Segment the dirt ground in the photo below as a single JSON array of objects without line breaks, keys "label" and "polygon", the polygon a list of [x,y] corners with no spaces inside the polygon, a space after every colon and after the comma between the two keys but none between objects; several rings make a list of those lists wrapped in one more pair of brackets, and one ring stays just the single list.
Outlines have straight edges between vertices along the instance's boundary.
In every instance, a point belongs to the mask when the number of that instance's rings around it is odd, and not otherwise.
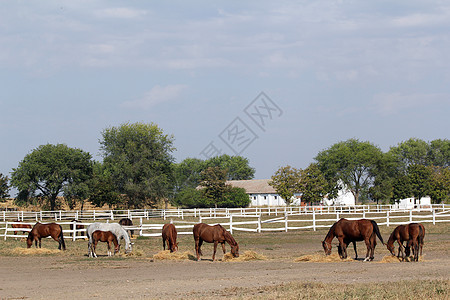
[{"label": "dirt ground", "polygon": [[[191,260],[177,261],[152,261],[150,252],[156,253],[161,250],[160,238],[136,240],[136,248],[143,252],[143,256],[110,258],[102,256],[95,260],[85,257],[86,242],[67,242],[68,249],[77,247],[77,255],[24,256],[0,255],[0,299],[63,299],[72,298],[81,299],[96,298],[161,299],[214,297],[226,296],[226,292],[233,288],[247,288],[254,289],[291,282],[336,282],[352,284],[358,282],[387,282],[405,280],[450,279],[450,259],[449,254],[450,236],[447,224],[436,231],[431,230],[425,240],[423,262],[381,263],[382,258],[389,253],[381,243],[377,245],[374,262],[357,261],[328,263],[294,262],[295,258],[305,254],[322,252],[320,243],[326,231],[299,233],[238,233],[234,235],[240,243],[242,253],[246,250],[253,250],[269,258],[263,261],[231,262],[211,261],[212,245],[207,243],[203,247],[204,258],[199,262]],[[193,251],[192,236],[180,236],[180,251]],[[56,242],[49,240],[45,240],[42,247],[56,248]],[[359,257],[364,257],[365,253],[364,244],[358,243]],[[100,244],[98,253],[106,254],[106,247]],[[382,233],[387,241],[388,229],[383,229]],[[349,255],[353,256],[353,249],[349,249]],[[332,251],[336,251],[335,240]],[[218,258],[223,257],[220,249]]]}]

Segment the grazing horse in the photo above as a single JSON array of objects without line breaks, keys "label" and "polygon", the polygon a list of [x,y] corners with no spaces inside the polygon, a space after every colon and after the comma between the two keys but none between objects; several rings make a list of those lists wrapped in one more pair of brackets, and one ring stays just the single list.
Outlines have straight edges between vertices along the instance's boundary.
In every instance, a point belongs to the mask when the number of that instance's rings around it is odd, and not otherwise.
[{"label": "grazing horse", "polygon": [[171,252],[175,252],[178,250],[177,235],[177,231],[174,225],[170,223],[169,224],[165,224],[162,229],[162,234],[163,248],[165,251],[166,244],[167,242],[167,246],[170,251]]},{"label": "grazing horse", "polygon": [[92,247],[93,247],[92,252],[94,257],[98,257],[97,256],[95,252],[98,241],[105,242],[107,243],[108,249],[108,256],[112,256],[111,247],[111,243],[115,244],[114,245],[114,254],[115,254],[119,251],[120,245],[118,242],[117,238],[112,232],[108,231],[103,231],[97,230],[92,233],[93,244]]},{"label": "grazing horse", "polygon": [[89,241],[88,244],[88,248],[89,252],[87,256],[92,257],[92,252],[91,245],[93,244],[92,233],[98,230],[105,231],[109,231],[113,233],[117,238],[117,239],[120,244],[121,239],[125,239],[125,253],[128,253],[132,251],[132,244],[129,236],[121,225],[116,223],[101,223],[97,222],[89,225],[86,230]]},{"label": "grazing horse", "polygon": [[[29,224],[20,224],[14,223],[16,224],[11,224],[11,227],[14,228],[23,228],[32,229],[32,226]],[[17,235],[17,231],[14,231],[14,235]],[[13,221],[16,222],[22,222],[19,220],[15,220],[17,221]]]},{"label": "grazing horse", "polygon": [[373,260],[376,243],[376,235],[384,245],[383,239],[381,235],[377,224],[375,221],[366,219],[356,220],[348,220],[343,218],[333,224],[322,243],[326,255],[331,254],[331,242],[335,236],[338,239],[339,243],[338,251],[341,258],[343,259],[347,258],[347,247],[349,243],[353,243],[356,259],[358,258],[356,247],[356,241],[365,241],[367,248],[367,252],[364,261]]},{"label": "grazing horse", "polygon": [[[81,224],[76,224],[75,226],[76,230],[80,230],[85,228],[85,226]],[[71,224],[70,225],[70,230],[74,231],[74,227],[73,223]],[[76,219],[73,219],[69,222],[76,222],[74,223],[80,222],[80,221]],[[78,231],[76,231],[75,234],[76,237],[78,235]],[[81,231],[80,233],[82,234]]]},{"label": "grazing horse", "polygon": [[[401,258],[400,257],[400,253],[402,254],[401,257],[404,262],[405,258],[410,256],[410,249],[412,245],[414,257],[414,261],[418,261],[419,254],[419,250],[423,247],[423,242],[425,231],[423,225],[418,223],[409,223],[411,224],[401,225],[397,226],[391,234],[388,241],[386,245],[388,250],[390,251],[393,256],[395,256],[395,250],[394,243],[396,240],[399,246],[397,257]],[[406,241],[407,243],[406,248],[402,243]]]},{"label": "grazing horse", "polygon": [[[133,223],[131,219],[127,218],[122,218],[119,222],[120,225],[125,226],[133,226]],[[132,237],[134,233],[134,230],[129,230],[130,232],[130,237]]]},{"label": "grazing horse", "polygon": [[58,249],[61,250],[61,248],[66,251],[66,248],[63,235],[63,231],[61,225],[54,223],[43,224],[38,222],[34,225],[27,238],[27,248],[31,248],[33,241],[35,241],[35,245],[37,248],[37,244],[39,240],[39,248],[41,248],[41,239],[46,237],[51,236],[54,240],[59,242],[59,246]]},{"label": "grazing horse", "polygon": [[201,247],[203,241],[210,243],[214,243],[214,250],[212,258],[214,262],[218,243],[221,243],[224,255],[225,253],[225,241],[231,246],[231,254],[235,257],[239,257],[239,245],[228,231],[219,224],[213,226],[201,223],[194,225],[193,232],[195,243],[195,247],[197,258],[199,261],[202,254]]}]

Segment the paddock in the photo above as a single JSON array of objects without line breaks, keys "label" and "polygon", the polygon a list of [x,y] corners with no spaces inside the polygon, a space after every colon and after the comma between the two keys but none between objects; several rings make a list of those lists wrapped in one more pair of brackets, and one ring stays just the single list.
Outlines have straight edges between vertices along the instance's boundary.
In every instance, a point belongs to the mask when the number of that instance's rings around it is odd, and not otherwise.
[{"label": "paddock", "polygon": [[[249,249],[263,255],[268,259],[241,262],[223,261],[221,253],[217,255],[218,262],[211,262],[213,247],[209,243],[203,246],[204,259],[199,262],[192,259],[174,260],[154,260],[152,256],[162,250],[161,237],[140,237],[134,240],[133,255],[108,258],[105,254],[95,261],[86,256],[87,241],[67,239],[67,251],[49,254],[13,254],[10,250],[24,246],[24,241],[9,239],[0,242],[0,282],[0,298],[64,298],[67,294],[80,299],[117,297],[132,298],[207,298],[223,296],[251,298],[269,296],[273,293],[290,293],[298,288],[303,292],[312,289],[322,294],[323,284],[331,284],[335,289],[353,289],[357,292],[381,293],[393,286],[412,287],[415,294],[437,291],[433,294],[421,294],[426,297],[447,299],[449,295],[450,259],[450,227],[447,223],[427,224],[423,260],[419,262],[383,263],[382,258],[390,253],[381,243],[376,246],[374,262],[351,261],[333,262],[294,262],[296,258],[310,254],[323,254],[321,243],[327,232],[326,228],[311,229],[283,232],[263,232],[259,233],[235,231],[233,235],[240,244],[241,253]],[[194,243],[192,235],[179,235],[179,253],[190,252],[194,257]],[[381,233],[386,240],[394,227],[380,226]],[[57,249],[57,244],[47,239],[42,241],[43,248]],[[99,253],[106,254],[106,245],[99,245]],[[364,243],[358,242],[358,251],[364,251]],[[336,242],[333,242],[333,253],[337,252]],[[52,281],[57,282],[58,288],[53,288]],[[348,256],[353,257],[351,248]],[[338,283],[344,286],[333,286]]]}]

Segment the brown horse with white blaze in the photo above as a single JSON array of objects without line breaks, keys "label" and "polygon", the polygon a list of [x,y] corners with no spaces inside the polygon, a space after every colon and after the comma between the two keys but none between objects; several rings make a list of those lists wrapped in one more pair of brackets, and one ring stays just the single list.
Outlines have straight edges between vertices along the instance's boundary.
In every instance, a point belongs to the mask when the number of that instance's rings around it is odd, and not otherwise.
[{"label": "brown horse with white blaze", "polygon": [[34,225],[27,238],[27,248],[31,248],[33,241],[35,241],[35,245],[37,248],[37,244],[39,240],[39,248],[41,248],[41,239],[50,236],[56,241],[60,242],[58,248],[60,251],[61,249],[66,250],[63,234],[62,226],[56,223],[51,223],[43,224],[38,222]]},{"label": "brown horse with white blaze", "polygon": [[366,219],[356,220],[348,220],[343,218],[333,224],[322,243],[326,255],[331,254],[331,242],[335,236],[338,239],[339,243],[338,251],[341,258],[343,259],[347,258],[347,247],[349,243],[353,243],[355,252],[356,260],[358,257],[356,247],[356,241],[364,241],[367,248],[367,252],[364,261],[371,261],[374,257],[374,252],[376,245],[376,238],[377,236],[384,245],[383,239],[381,235],[377,224],[375,221]]},{"label": "brown horse with white blaze", "polygon": [[[411,224],[401,225],[397,226],[391,234],[386,245],[388,250],[390,251],[393,256],[395,256],[395,249],[394,244],[396,240],[399,246],[397,257],[400,258],[400,252],[401,256],[403,262],[407,256],[408,258],[410,254],[410,248],[413,248],[414,261],[418,261],[419,255],[419,251],[421,255],[425,233],[425,229],[423,225],[419,223],[409,223]],[[407,242],[406,247],[402,243],[406,241]]]},{"label": "brown horse with white blaze", "polygon": [[219,224],[211,226],[203,223],[198,224],[194,225],[193,232],[195,243],[195,249],[197,257],[197,260],[200,260],[200,256],[203,255],[201,250],[201,246],[203,242],[214,243],[214,250],[212,260],[215,261],[215,256],[217,248],[219,242],[222,246],[223,252],[225,255],[225,241],[231,246],[231,254],[235,257],[239,257],[239,245],[228,231]]},{"label": "brown horse with white blaze", "polygon": [[163,228],[162,229],[162,234],[163,248],[165,251],[166,243],[170,252],[175,252],[178,250],[177,235],[177,231],[174,225],[170,223],[168,224],[164,224]]},{"label": "brown horse with white blaze", "polygon": [[97,245],[99,241],[104,242],[106,242],[108,247],[108,256],[112,256],[111,247],[112,242],[114,245],[114,254],[115,254],[119,251],[120,245],[118,242],[116,235],[109,231],[102,231],[98,230],[93,232],[92,237],[93,241],[92,248],[92,252],[94,257],[97,257],[95,250]]}]

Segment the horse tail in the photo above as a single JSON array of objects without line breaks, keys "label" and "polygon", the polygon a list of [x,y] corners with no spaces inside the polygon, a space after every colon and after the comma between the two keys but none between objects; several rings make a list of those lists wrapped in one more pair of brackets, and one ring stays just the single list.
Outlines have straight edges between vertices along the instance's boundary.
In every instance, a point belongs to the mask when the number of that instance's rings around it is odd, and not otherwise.
[{"label": "horse tail", "polygon": [[419,232],[418,241],[419,245],[423,243],[424,234],[423,231],[422,226],[419,225]]},{"label": "horse tail", "polygon": [[60,233],[59,236],[60,242],[62,246],[62,249],[65,250],[66,250],[66,247],[63,235],[63,230],[61,225],[59,225],[60,229]]},{"label": "horse tail", "polygon": [[384,242],[379,230],[379,228],[377,224],[374,220],[371,220],[372,226],[373,224],[373,229],[376,234],[382,243],[383,245],[387,245]]}]

